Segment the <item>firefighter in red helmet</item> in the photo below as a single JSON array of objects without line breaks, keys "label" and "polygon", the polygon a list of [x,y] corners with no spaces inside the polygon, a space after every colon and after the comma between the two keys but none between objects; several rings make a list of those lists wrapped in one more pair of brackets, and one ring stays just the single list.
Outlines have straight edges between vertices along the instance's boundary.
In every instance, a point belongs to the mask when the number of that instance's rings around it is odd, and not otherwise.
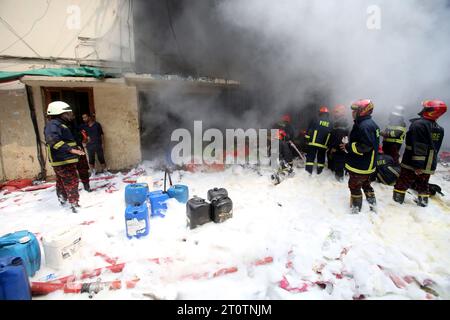
[{"label": "firefighter in red helmet", "polygon": [[428,182],[432,173],[433,175],[437,165],[437,159],[439,151],[441,147],[444,135],[444,129],[437,124],[436,120],[440,118],[447,110],[447,106],[443,101],[437,100],[427,100],[422,103],[422,110],[419,114],[420,118],[412,119],[405,141],[405,151],[402,159],[400,176],[397,181],[394,187],[393,200],[399,203],[403,203],[405,198],[406,191],[415,183],[418,194],[416,202],[419,206],[426,207],[428,204],[429,190],[429,186]]},{"label": "firefighter in red helmet", "polygon": [[291,175],[293,172],[293,161],[294,157],[289,143],[293,140],[294,136],[294,130],[291,123],[292,119],[289,114],[285,114],[281,117],[280,121],[275,124],[274,129],[278,129],[278,136],[274,137],[279,141],[279,154],[280,166],[283,170],[286,169]]},{"label": "firefighter in red helmet", "polygon": [[305,168],[308,173],[312,174],[315,165],[317,165],[317,174],[321,174],[325,165],[326,152],[328,148],[329,143],[331,134],[331,127],[328,108],[322,105],[319,110],[319,117],[311,122],[308,128],[307,133],[305,137],[308,141],[307,153],[306,158],[306,164]]},{"label": "firefighter in red helmet", "polygon": [[349,173],[349,180],[348,184],[351,194],[351,207],[352,213],[356,214],[360,212],[362,207],[363,197],[361,190],[362,188],[372,211],[376,211],[376,200],[374,190],[371,186],[370,176],[376,171],[376,162],[378,154],[380,130],[378,126],[371,117],[374,106],[371,100],[367,99],[363,99],[353,103],[351,107],[354,120],[354,124],[350,133],[348,143],[340,144],[341,150],[346,151],[346,162],[345,167]]}]

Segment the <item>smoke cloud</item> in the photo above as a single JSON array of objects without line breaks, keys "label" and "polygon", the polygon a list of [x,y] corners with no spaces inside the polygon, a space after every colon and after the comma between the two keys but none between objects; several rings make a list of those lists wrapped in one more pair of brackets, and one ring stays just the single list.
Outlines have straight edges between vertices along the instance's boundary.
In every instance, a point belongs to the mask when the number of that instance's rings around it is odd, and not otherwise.
[{"label": "smoke cloud", "polygon": [[[178,2],[178,10],[171,15],[173,32],[165,32],[163,51],[176,54],[197,76],[216,76],[240,81],[242,89],[250,96],[245,106],[240,106],[242,113],[219,107],[217,97],[200,102],[215,111],[205,114],[190,106],[199,104],[194,98],[173,103],[177,90],[163,94],[170,105],[177,110],[193,110],[186,119],[191,120],[217,119],[222,124],[230,128],[243,127],[264,127],[277,120],[283,112],[292,111],[297,125],[304,125],[320,106],[342,104],[349,106],[352,101],[362,98],[371,98],[375,105],[374,117],[380,127],[385,127],[390,110],[396,105],[405,105],[407,119],[415,116],[421,109],[420,103],[424,100],[438,98],[450,103],[450,1],[442,0],[425,1],[413,0],[390,1],[386,0],[283,0],[279,1],[263,0],[225,0],[221,1],[194,1]],[[439,123],[446,128],[450,128],[450,111],[440,119]],[[450,148],[450,133],[446,134],[444,146]],[[173,5],[172,1],[165,2]]]},{"label": "smoke cloud", "polygon": [[[283,1],[255,0],[243,1],[232,0],[221,3],[219,9],[225,22],[257,38],[258,47],[262,49],[260,68],[266,79],[272,79],[270,91],[277,95],[277,100],[285,104],[288,100],[299,101],[310,92],[324,91],[330,103],[341,103],[348,104],[355,99],[368,97],[374,100],[377,114],[387,113],[396,103],[407,106],[409,114],[417,113],[422,100],[436,97],[449,101],[450,74],[446,72],[450,66],[450,9],[447,1],[367,1],[351,0],[337,1],[329,0]],[[369,20],[376,17],[368,13],[368,8],[379,8],[379,29],[369,29],[367,25]]]}]

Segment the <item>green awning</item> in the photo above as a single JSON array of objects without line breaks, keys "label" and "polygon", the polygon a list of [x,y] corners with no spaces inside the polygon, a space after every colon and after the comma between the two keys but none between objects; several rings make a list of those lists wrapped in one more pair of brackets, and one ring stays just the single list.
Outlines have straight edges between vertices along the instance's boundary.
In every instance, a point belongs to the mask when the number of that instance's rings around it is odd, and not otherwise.
[{"label": "green awning", "polygon": [[91,67],[79,67],[75,68],[59,68],[39,69],[26,71],[16,72],[10,72],[0,71],[0,82],[7,82],[17,80],[26,75],[37,76],[62,77],[91,77],[99,79],[102,79],[108,76],[103,71],[97,68]]}]

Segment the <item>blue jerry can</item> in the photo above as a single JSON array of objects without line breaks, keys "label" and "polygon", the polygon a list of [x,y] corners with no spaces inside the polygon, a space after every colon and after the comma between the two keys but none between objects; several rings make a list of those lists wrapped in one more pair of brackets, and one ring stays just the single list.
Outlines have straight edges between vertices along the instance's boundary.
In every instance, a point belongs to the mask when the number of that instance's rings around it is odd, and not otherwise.
[{"label": "blue jerry can", "polygon": [[187,202],[189,198],[189,190],[187,186],[185,185],[178,184],[172,186],[168,189],[167,193],[170,198],[175,198],[178,202],[183,203],[187,203]]},{"label": "blue jerry can", "polygon": [[125,191],[125,201],[127,206],[139,206],[143,204],[146,200],[147,195],[149,190],[148,185],[149,184],[143,183],[138,183],[134,184],[131,184],[126,186]]},{"label": "blue jerry can", "polygon": [[40,269],[41,259],[41,253],[38,241],[34,235],[34,234],[28,231],[19,231],[5,235],[0,238],[0,257],[20,257],[22,260],[28,275],[30,277],[34,276],[35,272]]},{"label": "blue jerry can", "polygon": [[162,190],[156,190],[158,191],[149,192],[148,196],[150,204],[151,210],[151,215],[152,217],[156,216],[160,216],[164,217],[165,216],[165,212],[167,209],[167,204],[166,202],[169,198],[168,194],[163,192]]},{"label": "blue jerry can", "polygon": [[128,206],[125,211],[126,233],[128,238],[136,237],[137,238],[148,235],[150,227],[149,224],[149,214],[148,209],[146,201],[145,203],[139,206]]},{"label": "blue jerry can", "polygon": [[0,260],[0,300],[31,300],[31,290],[28,276],[23,263],[22,259],[19,257],[2,257]]}]

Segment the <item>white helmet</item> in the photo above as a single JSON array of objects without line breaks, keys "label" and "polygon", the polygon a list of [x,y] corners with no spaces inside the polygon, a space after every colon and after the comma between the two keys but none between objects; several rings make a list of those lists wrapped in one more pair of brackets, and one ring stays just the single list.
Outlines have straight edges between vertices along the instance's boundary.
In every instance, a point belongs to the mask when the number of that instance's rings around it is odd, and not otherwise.
[{"label": "white helmet", "polygon": [[394,111],[390,114],[397,116],[403,116],[404,111],[404,107],[399,105],[394,107]]},{"label": "white helmet", "polygon": [[54,101],[56,102],[52,102],[48,105],[47,114],[48,115],[58,115],[62,114],[66,112],[72,112],[72,110],[70,106],[66,103],[61,101]]}]

